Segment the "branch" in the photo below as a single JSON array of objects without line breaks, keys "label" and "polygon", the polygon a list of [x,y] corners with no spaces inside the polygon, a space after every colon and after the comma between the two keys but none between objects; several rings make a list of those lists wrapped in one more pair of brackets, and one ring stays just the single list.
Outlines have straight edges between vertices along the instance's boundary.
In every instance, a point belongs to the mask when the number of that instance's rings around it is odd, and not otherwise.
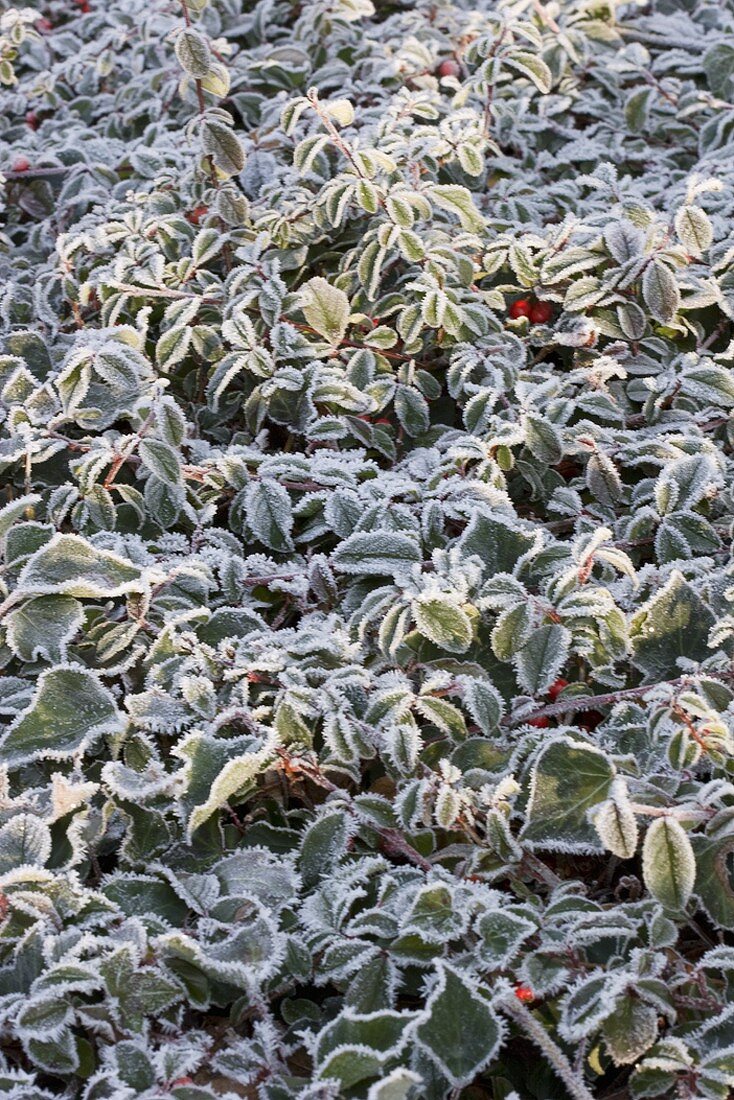
[{"label": "branch", "polygon": [[543,1053],[568,1091],[573,1100],[595,1100],[580,1076],[576,1074],[564,1053],[526,1006],[517,1001],[512,1001],[509,997],[498,1005]]},{"label": "branch", "polygon": [[[660,687],[678,688],[686,686],[696,679],[696,675],[688,674],[676,678],[600,695],[571,696],[535,710],[518,715],[507,716],[501,724],[506,727],[516,727],[542,717],[556,717],[563,714],[595,710],[600,707],[611,706],[626,699],[640,698]],[[723,682],[734,680],[734,670],[702,673],[698,674]]]},{"label": "branch", "polygon": [[2,176],[7,180],[31,180],[63,175],[77,168],[83,171],[87,171],[91,170],[88,165],[76,163],[72,165],[55,166],[49,167],[29,168],[25,170],[10,170],[2,172]]},{"label": "branch", "polygon": [[[433,871],[433,866],[426,858],[404,839],[398,830],[386,826],[368,825],[379,836],[382,847],[386,854],[404,858],[425,871]],[[329,792],[337,792],[344,797],[349,797],[347,792],[330,781],[317,765],[290,755],[283,749],[278,749],[278,755],[281,760],[281,768],[286,777],[301,774]],[[357,813],[351,803],[346,803],[345,808],[352,814]]]}]

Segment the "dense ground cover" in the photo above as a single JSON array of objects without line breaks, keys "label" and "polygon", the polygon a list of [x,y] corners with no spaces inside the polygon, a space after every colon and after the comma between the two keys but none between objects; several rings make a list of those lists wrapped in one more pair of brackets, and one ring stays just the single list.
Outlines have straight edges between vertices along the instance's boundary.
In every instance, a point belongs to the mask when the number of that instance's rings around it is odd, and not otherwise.
[{"label": "dense ground cover", "polygon": [[732,538],[734,15],[722,2],[377,0],[41,0],[0,16],[0,383],[2,480],[0,606],[0,1094],[20,1100],[253,1097],[263,1100],[695,1097],[726,1100],[734,1083],[734,867]]}]

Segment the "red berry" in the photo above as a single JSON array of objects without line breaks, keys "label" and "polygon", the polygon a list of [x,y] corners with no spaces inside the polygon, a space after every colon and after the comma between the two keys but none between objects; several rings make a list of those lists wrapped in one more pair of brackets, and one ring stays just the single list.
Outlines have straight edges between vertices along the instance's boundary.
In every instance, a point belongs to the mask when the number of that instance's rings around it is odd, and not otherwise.
[{"label": "red berry", "polygon": [[516,998],[523,1003],[530,1003],[535,1000],[535,995],[530,987],[523,985],[518,985],[514,991]]},{"label": "red berry", "polygon": [[458,77],[460,73],[460,65],[454,60],[449,59],[442,61],[438,68],[438,73],[439,77]]},{"label": "red berry", "polygon": [[549,727],[550,723],[548,716],[540,716],[533,719],[528,720],[528,724],[535,727],[540,728],[545,728]]},{"label": "red berry", "polygon": [[568,681],[562,678],[559,678],[552,684],[548,690],[548,696],[553,701],[558,697],[564,688],[568,685]]},{"label": "red berry", "polygon": [[186,218],[191,224],[198,225],[202,217],[208,213],[209,207],[203,204],[184,214]]},{"label": "red berry", "polygon": [[53,29],[53,25],[49,19],[44,17],[41,17],[35,21],[34,27],[40,32],[47,32]]},{"label": "red berry", "polygon": [[552,316],[552,307],[550,303],[546,302],[537,302],[532,305],[529,314],[531,322],[535,324],[543,324],[549,322]]},{"label": "red berry", "polygon": [[517,319],[523,317],[527,317],[531,315],[531,305],[529,299],[518,299],[509,307],[509,316],[514,319]]},{"label": "red berry", "polygon": [[13,172],[24,172],[29,170],[31,166],[30,160],[23,156],[18,156],[12,163],[11,167]]},{"label": "red berry", "polygon": [[40,124],[38,116],[35,111],[30,111],[26,112],[25,119],[26,123],[31,129],[36,130]]},{"label": "red berry", "polygon": [[189,1076],[183,1076],[171,1082],[171,1088],[182,1086],[190,1085],[194,1084],[194,1080]]}]

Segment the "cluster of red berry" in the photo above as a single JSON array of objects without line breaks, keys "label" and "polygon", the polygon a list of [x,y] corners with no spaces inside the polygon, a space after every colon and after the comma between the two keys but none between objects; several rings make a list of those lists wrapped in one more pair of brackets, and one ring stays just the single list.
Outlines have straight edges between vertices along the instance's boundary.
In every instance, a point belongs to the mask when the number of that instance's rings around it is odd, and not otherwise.
[{"label": "cluster of red berry", "polygon": [[439,64],[437,72],[440,77],[451,77],[458,78],[461,72],[460,66],[457,61],[450,59],[446,59]]},{"label": "cluster of red berry", "polygon": [[512,303],[509,309],[509,316],[515,320],[526,316],[533,324],[544,324],[551,320],[553,313],[552,307],[549,302],[541,301],[536,301],[526,298],[521,298]]},{"label": "cluster of red berry", "polygon": [[[568,685],[568,681],[562,678],[558,678],[548,689],[547,696],[551,702],[555,702],[558,697],[564,688]],[[538,728],[547,728],[550,724],[550,719],[546,716],[542,716],[529,720],[528,724]]]},{"label": "cluster of red berry", "polygon": [[197,206],[193,209],[185,213],[185,217],[192,225],[199,225],[201,218],[205,216],[209,210],[209,206],[202,204]]}]

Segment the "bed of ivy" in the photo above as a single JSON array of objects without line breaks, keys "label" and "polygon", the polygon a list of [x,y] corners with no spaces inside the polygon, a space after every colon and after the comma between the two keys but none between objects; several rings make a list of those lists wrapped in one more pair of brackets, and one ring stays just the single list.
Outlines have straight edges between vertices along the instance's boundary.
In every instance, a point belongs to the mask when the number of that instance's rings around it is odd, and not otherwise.
[{"label": "bed of ivy", "polygon": [[645,1097],[726,1100],[734,1086],[734,594],[732,571],[734,404],[734,9],[717,0],[41,0],[29,7],[0,6],[0,1089],[10,1100],[235,1100],[621,1100]]}]

